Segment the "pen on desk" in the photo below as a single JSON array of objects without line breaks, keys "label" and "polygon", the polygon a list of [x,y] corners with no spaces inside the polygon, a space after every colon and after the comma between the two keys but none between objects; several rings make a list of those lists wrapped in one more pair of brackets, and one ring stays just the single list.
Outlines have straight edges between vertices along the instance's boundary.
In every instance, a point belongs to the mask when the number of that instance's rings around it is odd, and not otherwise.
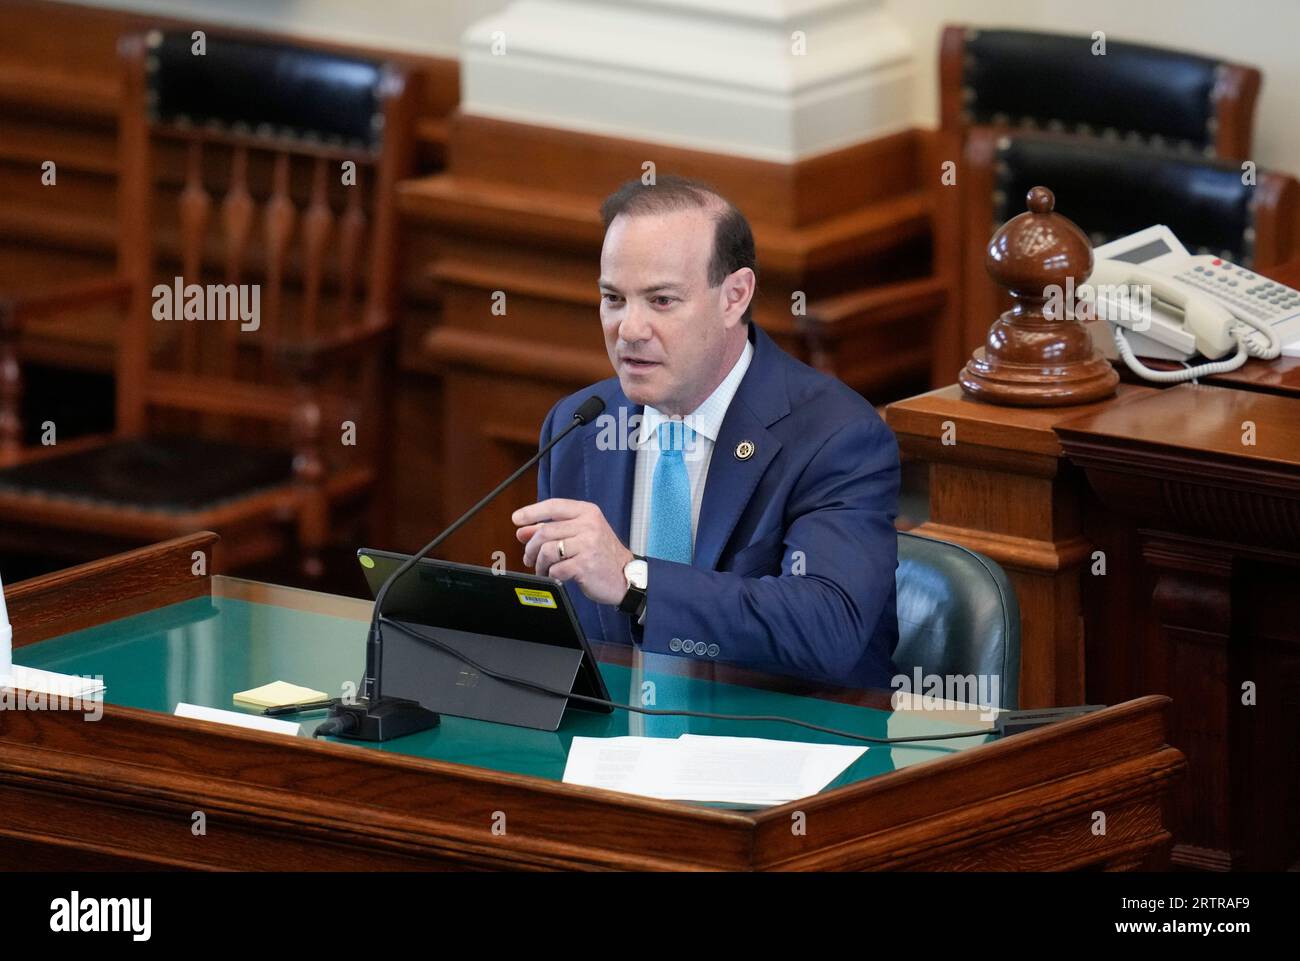
[{"label": "pen on desk", "polygon": [[274,717],[291,714],[303,713],[320,710],[329,710],[335,703],[335,698],[327,700],[298,704],[283,705],[268,707],[263,710],[263,716]]}]

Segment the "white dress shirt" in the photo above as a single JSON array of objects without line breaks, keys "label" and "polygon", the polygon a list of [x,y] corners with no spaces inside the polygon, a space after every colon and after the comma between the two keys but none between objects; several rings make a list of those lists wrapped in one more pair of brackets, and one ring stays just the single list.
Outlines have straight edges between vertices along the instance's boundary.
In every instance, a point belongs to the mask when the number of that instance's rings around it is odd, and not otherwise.
[{"label": "white dress shirt", "polygon": [[[710,460],[726,413],[752,359],[753,345],[747,341],[743,351],[731,370],[708,398],[682,420],[695,431],[694,444],[688,444],[683,456],[691,488],[692,504],[691,537],[694,545]],[[648,536],[653,479],[659,455],[659,425],[670,418],[652,406],[646,405],[636,440],[637,447],[630,527],[629,548],[634,554],[644,556]]]}]

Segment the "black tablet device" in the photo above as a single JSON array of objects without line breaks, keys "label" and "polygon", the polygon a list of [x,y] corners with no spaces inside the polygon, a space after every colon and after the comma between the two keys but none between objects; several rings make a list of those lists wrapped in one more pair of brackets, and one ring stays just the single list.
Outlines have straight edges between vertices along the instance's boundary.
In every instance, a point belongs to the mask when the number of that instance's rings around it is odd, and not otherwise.
[{"label": "black tablet device", "polygon": [[[557,729],[567,703],[584,710],[610,713],[612,707],[553,696],[483,674],[465,660],[492,671],[607,701],[610,697],[580,623],[559,580],[424,558],[389,590],[385,603],[385,617],[403,622],[437,640],[437,647],[390,628],[384,631],[381,685],[384,695],[409,698],[436,712],[547,730]],[[372,595],[410,555],[362,548],[357,555]]]}]

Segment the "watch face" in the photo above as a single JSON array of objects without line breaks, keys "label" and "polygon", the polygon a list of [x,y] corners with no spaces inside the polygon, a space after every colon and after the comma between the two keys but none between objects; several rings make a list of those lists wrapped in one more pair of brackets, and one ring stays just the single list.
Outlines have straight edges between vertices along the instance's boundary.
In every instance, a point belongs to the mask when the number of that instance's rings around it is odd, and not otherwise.
[{"label": "watch face", "polygon": [[636,559],[628,563],[624,568],[625,577],[630,585],[642,590],[646,588],[648,577],[648,566],[645,560]]}]

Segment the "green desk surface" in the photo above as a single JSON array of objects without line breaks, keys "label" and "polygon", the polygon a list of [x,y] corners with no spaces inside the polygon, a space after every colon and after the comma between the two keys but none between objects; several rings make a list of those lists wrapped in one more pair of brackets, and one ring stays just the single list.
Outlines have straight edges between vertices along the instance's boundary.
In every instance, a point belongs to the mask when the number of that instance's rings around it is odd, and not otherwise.
[{"label": "green desk surface", "polygon": [[[62,673],[104,678],[106,703],[172,714],[179,702],[238,711],[233,694],[280,679],[337,695],[349,684],[356,685],[364,667],[364,642],[371,602],[225,577],[213,577],[212,594],[15,649],[15,663]],[[882,693],[823,689],[698,662],[684,656],[649,655],[623,648],[599,648],[600,667],[613,701],[639,704],[647,683],[653,684],[655,707],[735,714],[777,714],[873,736],[907,736],[987,728],[990,721],[954,711],[891,711]],[[443,715],[440,727],[405,738],[364,747],[561,781],[571,737],[633,735],[675,737],[684,732],[847,744],[860,743],[782,723],[646,716],[624,711],[599,715],[570,709],[557,732],[538,731]],[[890,747],[874,745],[830,786],[836,787],[981,744],[992,737],[975,737]],[[325,714],[303,715],[302,731],[308,735]]]}]

